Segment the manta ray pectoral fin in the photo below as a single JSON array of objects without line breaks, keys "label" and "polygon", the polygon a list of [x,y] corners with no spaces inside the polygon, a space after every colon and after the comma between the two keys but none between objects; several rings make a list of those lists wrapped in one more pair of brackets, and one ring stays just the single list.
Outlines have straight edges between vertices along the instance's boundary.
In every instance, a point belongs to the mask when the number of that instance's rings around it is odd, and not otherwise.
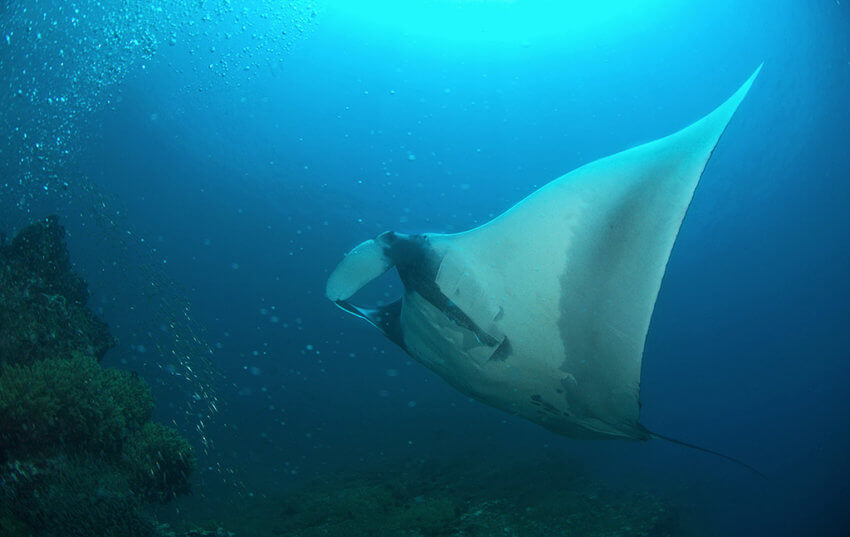
[{"label": "manta ray pectoral fin", "polygon": [[[510,372],[515,392],[538,394],[570,415],[564,419],[601,435],[642,439],[647,437],[638,425],[640,372],[644,343],[665,269],[681,224],[703,170],[725,128],[759,72],[760,66],[732,96],[708,115],[676,133],[590,163],[552,181],[488,223],[464,233],[431,236],[431,244],[445,254],[443,263],[467,267],[474,276],[474,289],[486,290],[487,302],[469,310],[489,318],[488,304],[498,304],[503,310],[496,327],[511,341]],[[549,417],[546,426],[556,428]]]}]

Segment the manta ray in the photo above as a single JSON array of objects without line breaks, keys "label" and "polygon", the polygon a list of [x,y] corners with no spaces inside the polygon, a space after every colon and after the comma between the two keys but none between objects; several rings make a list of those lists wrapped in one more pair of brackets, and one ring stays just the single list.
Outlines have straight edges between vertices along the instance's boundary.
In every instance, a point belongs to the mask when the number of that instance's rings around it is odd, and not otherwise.
[{"label": "manta ray", "polygon": [[[719,453],[650,432],[639,423],[641,363],[650,320],[674,242],[703,171],[724,130],[759,73],[761,65],[734,94],[708,115],[672,135],[591,162],[546,184],[491,221],[462,233],[405,234],[389,231],[355,246],[329,275],[325,295],[343,310],[367,321],[406,352],[466,395],[560,434],[573,438],[666,439],[737,461]],[[349,300],[362,287],[395,266],[404,288],[400,299],[375,309],[356,305]]]}]

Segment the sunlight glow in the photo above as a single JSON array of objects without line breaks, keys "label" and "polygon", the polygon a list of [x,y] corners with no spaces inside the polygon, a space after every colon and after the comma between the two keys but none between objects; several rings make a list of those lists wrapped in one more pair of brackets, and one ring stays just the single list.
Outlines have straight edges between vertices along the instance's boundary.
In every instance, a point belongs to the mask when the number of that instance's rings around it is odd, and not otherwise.
[{"label": "sunlight glow", "polygon": [[554,38],[578,38],[601,32],[607,33],[642,23],[647,24],[674,2],[659,0],[605,0],[587,1],[563,0],[325,0],[328,10],[346,18],[351,23],[360,25],[363,31],[389,31],[411,37],[460,42],[525,42],[531,40]]}]

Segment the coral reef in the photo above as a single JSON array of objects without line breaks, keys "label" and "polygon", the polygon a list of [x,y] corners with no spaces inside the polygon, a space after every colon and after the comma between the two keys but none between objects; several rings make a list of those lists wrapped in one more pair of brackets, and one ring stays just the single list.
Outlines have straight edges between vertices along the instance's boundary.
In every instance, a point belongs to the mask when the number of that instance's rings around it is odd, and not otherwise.
[{"label": "coral reef", "polygon": [[156,423],[149,422],[131,436],[122,456],[124,464],[129,471],[131,487],[135,492],[150,502],[166,503],[179,494],[188,494],[188,478],[195,465],[195,459],[191,445],[174,430]]},{"label": "coral reef", "polygon": [[6,365],[0,373],[0,459],[55,451],[56,446],[62,446],[63,451],[102,453],[113,456],[121,452],[127,432],[138,428],[149,419],[153,410],[153,400],[149,389],[139,377],[126,372],[101,368],[94,358],[75,353],[70,359],[44,359],[29,365]]},{"label": "coral reef", "polygon": [[69,535],[121,537],[161,537],[160,527],[140,507],[140,501],[129,488],[124,474],[101,459],[89,456],[59,456],[22,463],[17,461],[6,465],[4,476],[6,481],[3,485],[4,502],[19,524],[30,530],[30,534],[47,537],[56,537]]},{"label": "coral reef", "polygon": [[114,343],[106,326],[86,305],[88,291],[85,282],[72,271],[63,231],[54,216],[23,229],[10,243],[0,242],[0,528],[2,535],[51,537],[59,535],[153,537],[167,534],[144,509],[145,504],[166,502],[189,491],[189,477],[196,463],[191,446],[174,430],[150,421],[154,404],[149,386],[134,373],[101,367],[99,360]]}]

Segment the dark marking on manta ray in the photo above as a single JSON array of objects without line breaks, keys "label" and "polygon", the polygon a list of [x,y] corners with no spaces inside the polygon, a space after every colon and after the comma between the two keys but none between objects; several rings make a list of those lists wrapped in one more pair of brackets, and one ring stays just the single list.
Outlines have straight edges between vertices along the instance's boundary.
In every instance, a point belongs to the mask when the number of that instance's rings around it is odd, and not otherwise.
[{"label": "dark marking on manta ray", "polygon": [[554,406],[546,401],[538,394],[533,394],[530,399],[532,404],[536,406],[542,407],[542,409],[551,414],[560,415],[563,413]]},{"label": "dark marking on manta ray", "polygon": [[496,349],[487,361],[505,361],[511,356],[512,352],[512,348],[510,342],[506,336]]}]

